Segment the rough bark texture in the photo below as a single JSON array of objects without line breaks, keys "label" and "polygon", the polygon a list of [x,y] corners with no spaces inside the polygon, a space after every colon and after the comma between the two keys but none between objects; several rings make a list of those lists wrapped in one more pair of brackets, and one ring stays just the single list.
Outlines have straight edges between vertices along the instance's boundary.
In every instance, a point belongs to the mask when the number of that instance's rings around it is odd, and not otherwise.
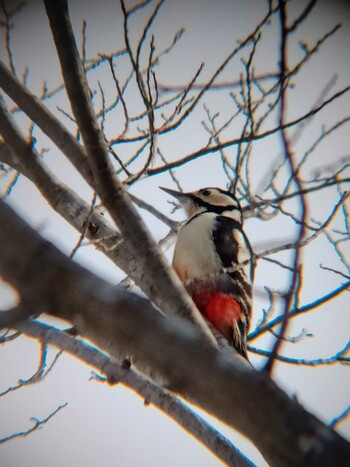
[{"label": "rough bark texture", "polygon": [[19,291],[23,299],[39,310],[43,310],[67,320],[78,326],[80,332],[112,356],[126,350],[151,366],[169,382],[169,386],[179,394],[248,436],[272,465],[346,466],[350,458],[350,444],[291,399],[264,374],[259,373],[212,347],[194,327],[186,322],[175,318],[171,320],[157,311],[149,301],[122,289],[116,289],[68,259],[48,242],[44,240],[1,201],[0,208],[0,274]]},{"label": "rough bark texture", "polygon": [[[66,88],[73,112],[84,142],[84,149],[34,99],[31,106],[29,94],[18,90],[4,69],[0,66],[0,79],[10,96],[18,93],[18,103],[68,157],[97,192],[121,233],[94,213],[90,220],[91,226],[87,233],[90,239],[97,233],[113,237],[112,244],[124,239],[109,255],[127,271],[134,271],[147,293],[171,318],[162,314],[147,300],[121,289],[116,289],[68,259],[29,227],[0,201],[0,274],[18,290],[22,298],[13,320],[44,310],[69,321],[78,327],[80,334],[92,340],[98,347],[116,358],[127,353],[132,355],[162,377],[174,391],[249,437],[270,463],[277,466],[342,466],[349,465],[350,447],[348,443],[293,401],[265,374],[257,372],[243,364],[239,357],[217,350],[205,323],[193,305],[176,276],[159,252],[155,243],[140,220],[122,184],[115,176],[110,166],[104,141],[97,126],[86,79],[79,57],[69,20],[66,0],[46,0],[46,5],[61,65]],[[44,165],[33,148],[24,140],[2,105],[0,115],[1,132],[15,155],[4,146],[3,159],[9,160],[36,184],[55,209],[81,232],[89,213],[89,206],[52,174]],[[101,242],[108,247],[108,241]]]},{"label": "rough bark texture", "polygon": [[60,62],[63,78],[72,109],[84,142],[89,161],[93,174],[95,188],[103,203],[108,210],[112,218],[121,231],[128,246],[134,250],[142,269],[146,269],[152,282],[156,277],[159,302],[164,312],[174,315],[184,316],[199,327],[212,345],[216,345],[216,341],[210,332],[203,318],[194,305],[174,271],[166,261],[134,207],[126,190],[115,174],[109,161],[105,143],[98,127],[90,98],[90,93],[75,41],[68,14],[67,1],[55,1],[47,0],[45,5]]}]

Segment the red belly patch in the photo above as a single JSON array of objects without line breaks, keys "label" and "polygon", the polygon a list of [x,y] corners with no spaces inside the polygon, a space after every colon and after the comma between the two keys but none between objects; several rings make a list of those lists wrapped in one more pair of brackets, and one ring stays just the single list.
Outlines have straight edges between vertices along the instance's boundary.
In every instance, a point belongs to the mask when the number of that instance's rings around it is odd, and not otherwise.
[{"label": "red belly patch", "polygon": [[220,333],[229,339],[232,331],[233,323],[242,319],[243,315],[240,305],[231,295],[223,293],[208,293],[204,292],[193,295],[193,300],[199,310],[208,321],[210,321]]},{"label": "red belly patch", "polygon": [[194,302],[201,313],[223,336],[229,340],[232,338],[232,327],[235,322],[242,320],[243,314],[240,306],[236,299],[229,294],[221,292],[208,292],[204,290],[209,288],[207,284],[193,282],[191,285],[186,284],[189,278],[188,271],[185,269],[175,268],[175,270],[182,281],[185,285]]}]

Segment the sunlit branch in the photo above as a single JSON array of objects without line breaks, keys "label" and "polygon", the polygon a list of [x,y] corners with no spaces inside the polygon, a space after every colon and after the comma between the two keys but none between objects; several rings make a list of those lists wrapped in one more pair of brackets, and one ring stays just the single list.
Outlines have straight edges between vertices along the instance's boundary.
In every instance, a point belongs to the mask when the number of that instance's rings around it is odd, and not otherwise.
[{"label": "sunlit branch", "polygon": [[84,149],[77,141],[74,137],[53,114],[26,89],[7,69],[1,61],[0,63],[0,84],[3,89],[37,125],[69,159],[86,180],[89,184],[93,186],[93,176],[88,164],[86,154]]},{"label": "sunlit branch", "polygon": [[[42,91],[40,95],[36,98],[42,102],[52,99],[56,94],[58,94],[64,90],[64,86],[65,85],[61,84],[50,90],[47,87],[46,81],[44,81],[42,87]],[[102,65],[106,62],[106,58],[100,57],[96,59],[86,59],[86,61],[90,65],[86,65],[84,69],[85,73],[87,73],[96,69]],[[127,54],[127,50],[123,49],[109,54],[109,57],[116,58],[123,56]],[[17,106],[11,109],[11,113],[17,113],[23,110],[20,105]],[[26,86],[25,79],[23,79],[24,86]],[[107,112],[111,109],[107,108]]]},{"label": "sunlit branch", "polygon": [[[80,232],[84,229],[84,226],[90,214],[90,208],[86,202],[82,199],[72,190],[65,185],[49,170],[32,145],[29,144],[22,136],[18,128],[1,100],[0,101],[0,111],[1,131],[2,135],[9,146],[13,149],[14,153],[11,152],[10,148],[3,145],[1,154],[4,158],[5,162],[19,170],[33,182],[50,205],[65,219],[75,228]],[[115,248],[120,240],[118,232],[100,215],[93,213],[88,231],[88,238],[95,241],[97,237],[103,245],[103,238],[109,239],[106,244],[106,250],[108,250],[107,245],[111,246],[111,242]]]},{"label": "sunlit branch", "polygon": [[340,271],[336,270],[333,268],[327,267],[321,264],[320,263],[320,268],[324,270],[330,271],[336,274],[341,276],[342,277],[347,280],[350,280],[350,275],[345,274]]},{"label": "sunlit branch", "polygon": [[20,173],[18,170],[15,170],[15,172],[7,186],[4,192],[3,197],[4,198],[9,197],[13,189],[16,185],[19,179],[21,174]]},{"label": "sunlit branch", "polygon": [[[199,82],[204,64],[190,73],[187,84],[180,86],[167,86],[157,82],[163,71],[155,73],[163,65],[161,58],[173,50],[185,30],[180,29],[166,46],[156,44],[152,35],[154,22],[163,1],[143,0],[129,8],[123,1],[125,49],[109,54],[100,53],[96,59],[87,58],[86,25],[83,21],[81,52],[82,68],[76,68],[79,57],[68,65],[63,64],[74,46],[74,40],[59,54],[66,82],[72,79],[77,87],[66,85],[75,117],[59,109],[61,119],[63,114],[79,125],[77,132],[83,136],[84,145],[79,143],[65,128],[24,86],[29,69],[24,70],[22,84],[14,75],[14,64],[10,46],[10,31],[12,24],[8,16],[5,31],[9,37],[7,52],[12,73],[0,63],[0,85],[19,108],[14,108],[12,112],[22,111],[58,146],[92,188],[87,196],[94,195],[90,204],[78,197],[74,191],[64,185],[48,168],[49,161],[36,150],[31,138],[25,139],[4,110],[0,112],[1,131],[8,135],[4,138],[14,151],[8,151],[7,144],[0,144],[0,177],[6,181],[5,196],[10,195],[20,172],[32,181],[52,207],[79,232],[79,238],[71,253],[72,257],[83,244],[95,245],[128,275],[121,284],[127,288],[135,282],[157,307],[150,314],[157,323],[158,310],[176,312],[191,307],[183,296],[178,300],[179,289],[168,287],[172,281],[162,278],[163,272],[156,263],[154,269],[147,266],[153,262],[155,251],[135,217],[129,215],[129,199],[123,188],[152,176],[167,174],[180,190],[184,182],[176,169],[184,166],[190,171],[191,167],[187,163],[217,152],[215,163],[220,173],[220,162],[227,177],[228,186],[243,203],[244,218],[254,217],[260,222],[274,219],[275,223],[287,221],[288,225],[296,225],[295,239],[290,236],[276,240],[270,239],[262,251],[262,243],[257,245],[254,261],[260,266],[260,259],[274,264],[273,269],[289,279],[280,292],[268,289],[258,282],[255,287],[255,297],[264,299],[261,322],[247,338],[251,341],[263,335],[276,337],[276,345],[268,351],[250,346],[250,351],[268,360],[268,371],[272,369],[275,362],[310,367],[320,365],[349,364],[349,344],[331,357],[310,359],[289,357],[279,348],[282,342],[299,341],[306,333],[290,338],[286,332],[287,321],[312,310],[317,316],[317,308],[334,299],[350,289],[350,266],[344,250],[348,246],[350,217],[346,202],[349,195],[345,190],[350,179],[346,173],[350,165],[348,154],[339,145],[327,164],[308,170],[315,158],[310,157],[329,136],[337,137],[348,123],[350,118],[340,116],[336,123],[324,119],[325,128],[311,140],[310,146],[303,146],[300,153],[293,154],[294,144],[308,125],[314,123],[314,116],[333,109],[331,103],[346,102],[350,86],[332,94],[337,80],[337,69],[318,97],[310,111],[292,120],[287,118],[286,97],[292,86],[300,90],[303,84],[301,71],[306,71],[307,66],[320,50],[321,45],[338,31],[338,24],[310,45],[298,38],[302,32],[300,27],[313,11],[316,0],[307,1],[296,15],[287,12],[288,0],[268,1],[269,11],[250,34],[231,47],[230,55],[225,55],[217,69],[212,70],[206,83]],[[322,240],[337,262],[334,266],[326,259],[320,269],[329,271],[326,275],[344,282],[338,288],[301,307],[302,269],[301,252],[323,234],[328,242]],[[183,403],[159,389],[154,391],[143,378],[133,380],[136,372],[118,367],[96,349],[91,349],[92,366],[107,376],[109,383],[117,381],[132,389],[134,384],[142,389],[135,389],[147,402],[151,402],[166,413],[175,412],[174,420]],[[197,150],[193,152],[182,150],[185,155],[174,160],[166,142],[176,138],[191,120],[195,126],[200,110],[201,101],[208,120],[202,125],[209,134],[197,143]],[[275,20],[277,11],[280,16],[280,30],[276,36],[282,38],[278,63],[261,73],[257,71],[260,55],[266,45],[260,38]],[[129,195],[135,205],[171,228],[169,234],[157,244],[159,248],[168,248],[172,243],[181,223],[174,221],[141,198]],[[249,385],[244,401],[249,407],[261,399],[268,419],[276,416],[275,411],[285,407],[262,395],[259,390],[259,381],[270,381],[261,371],[248,382],[256,386],[255,391]],[[274,141],[280,164],[276,169],[276,161],[267,166],[268,180],[264,179],[259,185],[267,188],[264,192],[265,199],[256,195],[264,190],[256,188],[257,173],[255,169],[263,160],[264,154],[258,149],[270,141]],[[97,115],[90,111],[89,102],[94,96],[78,93],[87,85],[85,75],[103,65],[107,66],[99,72],[107,72],[108,84],[98,80],[99,92],[93,94],[99,96]],[[323,210],[317,221],[312,210],[316,196],[306,196],[311,193],[335,195],[337,189],[340,195],[328,213]],[[288,444],[298,440],[294,435],[285,437],[281,448],[274,442],[270,443],[272,456],[279,455],[278,449],[290,452],[294,462],[301,440],[292,450]],[[0,315],[0,324],[15,325],[32,315],[21,311],[17,317],[18,307]],[[134,28],[130,16],[149,5],[139,39],[134,42]],[[226,441],[204,427],[203,443],[214,452]],[[184,369],[180,360],[180,392],[183,383],[193,391],[191,375],[189,381],[183,378],[192,362],[192,353],[196,354],[198,347],[187,353]],[[72,355],[78,355],[86,344],[58,331],[49,339],[69,339]],[[227,64],[233,65],[233,58],[242,61],[240,79],[221,78],[224,69],[228,72]],[[290,406],[281,424],[276,422],[277,431],[287,432],[292,419],[303,426],[304,421],[295,419],[294,406]],[[208,107],[203,98],[215,101],[215,92],[225,91],[218,98],[226,97],[231,107],[227,115],[224,107]],[[64,89],[63,85],[49,91],[45,81],[39,98],[44,101]],[[209,406],[216,396],[228,397],[226,391],[237,375],[233,373],[220,395],[209,390]],[[97,195],[106,206],[107,217],[100,215],[94,207]],[[108,353],[114,345],[114,334],[106,344],[106,335],[101,333],[100,340]],[[228,449],[217,456],[230,466],[235,462]],[[208,370],[201,379],[201,389],[205,392],[213,374]],[[193,423],[197,439],[202,436],[202,422],[194,416]],[[350,412],[348,408],[330,423],[332,427],[346,419]],[[18,337],[19,333],[0,335],[0,343],[8,342]],[[259,421],[259,406],[250,416],[255,426],[246,428],[256,434],[255,417]],[[38,339],[45,343],[48,335],[44,326],[38,333]],[[103,301],[95,329],[101,326],[105,303]],[[132,330],[128,328],[125,334],[134,336],[135,328],[144,326],[137,322]],[[239,411],[233,414],[233,425],[243,417]],[[153,157],[156,153],[160,166],[152,167]],[[274,138],[280,132],[282,145],[278,146]],[[139,183],[138,194],[150,187]],[[287,52],[287,37],[295,39]],[[288,251],[288,261],[276,253]],[[136,84],[137,108],[132,102]],[[19,326],[43,325],[26,321]],[[306,214],[305,199],[310,203],[310,212]],[[52,14],[51,23],[58,22],[57,15]],[[217,355],[217,362],[222,363],[223,353]],[[191,431],[180,417],[180,425]],[[65,292],[56,298],[60,305]],[[91,304],[88,303],[81,315],[85,315]],[[95,363],[102,355],[101,368]],[[270,411],[266,411],[265,402],[271,404]],[[114,227],[122,223],[121,233]],[[7,170],[5,163],[18,172]],[[47,5],[54,4],[55,0],[46,0]],[[290,63],[294,57],[299,57],[294,65]],[[97,132],[101,132],[101,140],[95,138]],[[121,183],[113,177],[121,174]],[[312,266],[317,267],[316,260],[311,258]],[[103,287],[99,299],[105,299]],[[86,303],[83,294],[79,306]],[[132,237],[131,230],[136,231],[136,240]],[[116,334],[124,327],[117,325]],[[198,359],[198,372],[203,362]],[[304,276],[304,283],[309,280],[311,276]],[[145,349],[152,345],[145,340]],[[65,10],[64,2],[56,0]],[[0,232],[7,227],[3,221]],[[272,460],[271,465],[283,465],[279,463]],[[299,40],[300,49],[294,55]],[[182,346],[190,344],[184,338]],[[84,120],[83,113],[92,118]],[[277,308],[280,314],[273,319]],[[175,354],[168,361],[175,362]],[[219,382],[215,381],[214,388],[218,388]],[[129,231],[123,223],[131,225]],[[287,134],[292,127],[297,130]],[[110,213],[114,222],[108,221]],[[197,366],[192,372],[197,376]],[[58,27],[58,34],[65,30]],[[224,409],[223,419],[228,415]],[[284,203],[294,198],[295,202]],[[161,408],[168,403],[170,408]],[[113,123],[111,134],[109,123]],[[122,206],[118,212],[118,202]],[[260,442],[260,432],[256,439]],[[173,321],[167,317],[168,324]],[[113,95],[109,98],[110,88]],[[342,223],[339,228],[339,217]],[[299,151],[299,145],[294,148]]]},{"label": "sunlit branch", "polygon": [[163,50],[155,55],[152,60],[152,67],[159,64],[160,62],[160,58],[170,53],[179,41],[183,35],[186,29],[182,28],[176,32],[173,40],[172,43]]},{"label": "sunlit branch", "polygon": [[[338,129],[344,125],[350,122],[350,117],[347,117],[337,122],[328,129],[321,128],[323,129],[320,135],[308,149],[304,153],[302,157],[298,163],[297,162],[296,173],[299,173],[302,166],[307,161],[309,157],[315,150],[319,144],[331,134]],[[283,195],[288,192],[290,186],[293,181],[294,180],[290,178],[287,183],[284,190]]]},{"label": "sunlit branch", "polygon": [[[116,171],[116,174],[119,176],[124,170],[125,172],[125,168],[129,167],[132,163],[138,159],[138,158],[150,143],[151,142],[147,139],[137,150],[130,158],[130,159],[125,162],[122,167],[124,167],[123,168]],[[127,184],[128,186],[129,180],[131,184],[133,180],[132,175],[128,170],[129,174],[128,178],[123,182],[126,186]],[[110,147],[110,149],[112,145],[111,143]]]},{"label": "sunlit branch", "polygon": [[130,196],[132,200],[139,208],[143,209],[151,214],[156,218],[167,225],[171,228],[174,228],[177,224],[177,222],[171,219],[162,213],[152,205],[141,199],[132,194],[130,194]]},{"label": "sunlit branch", "polygon": [[[322,90],[317,98],[316,102],[312,106],[312,108],[317,108],[323,103],[338,80],[338,77],[335,73],[330,80],[326,84]],[[285,165],[286,159],[283,154],[278,156],[278,161],[281,157],[283,159],[273,171],[273,175],[269,174],[268,173],[269,181],[262,181],[260,185],[261,187],[258,191],[262,190],[266,191],[273,186],[273,183],[280,171]],[[310,126],[313,120],[313,116],[308,119],[303,121],[298,125],[297,125],[295,130],[291,136],[290,139],[291,144],[296,144],[308,126]],[[287,193],[290,183],[293,180],[290,178],[284,190],[283,194]],[[307,160],[308,156],[312,151],[305,155],[305,160]],[[274,167],[275,163],[272,164]]]},{"label": "sunlit branch", "polygon": [[153,0],[141,0],[133,6],[131,7],[127,10],[127,14],[130,16],[153,2]]},{"label": "sunlit branch", "polygon": [[[139,69],[140,57],[142,48],[148,33],[149,32],[154,21],[158,13],[160,8],[165,0],[160,0],[156,5],[153,11],[150,15],[145,25],[140,39],[137,47],[136,56],[135,62],[137,70]],[[126,10],[123,0],[121,0],[122,9],[124,14],[125,22],[126,23],[127,18],[129,14]],[[128,45],[129,54],[131,52],[130,45]],[[125,23],[126,33],[127,35],[128,33],[127,27]],[[152,63],[152,59],[149,65],[149,68]],[[129,40],[128,43],[129,44]]]},{"label": "sunlit branch", "polygon": [[[164,128],[156,128],[155,131],[158,135],[172,131],[179,127],[191,113],[212,84],[225,68],[230,61],[244,48],[253,41],[260,30],[268,21],[272,15],[276,12],[278,8],[267,11],[269,12],[266,15],[256,27],[252,33],[247,36],[244,40],[240,41],[239,45],[231,52],[217,69],[212,76],[198,94],[190,105],[177,121],[170,125]],[[135,70],[138,69],[137,63],[133,57],[126,28],[124,30],[125,41]],[[135,138],[129,138],[124,140],[123,142],[131,142],[146,138],[150,135],[145,135],[143,136],[138,136]],[[124,6],[124,15],[126,15],[126,10]],[[123,1],[121,3],[123,9]]]},{"label": "sunlit branch", "polygon": [[304,65],[319,49],[324,42],[338,31],[341,26],[341,24],[337,24],[328,32],[324,34],[321,38],[317,40],[316,44],[311,48],[309,49],[305,43],[304,45],[305,55],[303,59],[298,63],[288,75],[288,78],[292,77],[292,76],[297,74]]},{"label": "sunlit branch", "polygon": [[168,127],[171,122],[175,119],[176,115],[180,113],[184,107],[184,103],[186,102],[186,98],[189,93],[193,88],[200,74],[204,67],[204,63],[202,63],[189,83],[183,90],[180,95],[180,98],[173,111],[170,115],[170,116],[166,118],[164,123],[156,132],[161,133],[163,129]]}]

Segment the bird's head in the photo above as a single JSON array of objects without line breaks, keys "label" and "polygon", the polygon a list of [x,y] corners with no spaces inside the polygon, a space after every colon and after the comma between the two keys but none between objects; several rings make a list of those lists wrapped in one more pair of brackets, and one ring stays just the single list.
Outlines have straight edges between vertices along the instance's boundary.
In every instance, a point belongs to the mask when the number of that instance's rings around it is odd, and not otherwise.
[{"label": "bird's head", "polygon": [[238,201],[233,194],[220,188],[212,187],[203,188],[197,191],[186,193],[176,191],[169,188],[159,187],[164,191],[174,197],[180,202],[188,217],[191,218],[196,215],[203,212],[211,212],[230,217],[242,224],[242,213],[240,205]]}]

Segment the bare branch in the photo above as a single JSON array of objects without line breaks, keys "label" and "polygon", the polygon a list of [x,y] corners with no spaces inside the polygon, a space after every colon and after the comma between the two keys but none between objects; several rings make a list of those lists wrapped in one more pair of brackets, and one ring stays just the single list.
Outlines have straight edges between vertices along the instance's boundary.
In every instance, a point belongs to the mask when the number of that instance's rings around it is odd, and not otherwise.
[{"label": "bare branch", "polygon": [[66,402],[58,407],[45,418],[41,420],[35,417],[31,417],[31,421],[33,422],[34,426],[28,430],[9,435],[9,436],[0,439],[0,444],[2,444],[11,440],[22,437],[25,437],[29,435],[38,429],[41,428],[62,409],[66,407],[69,404]]},{"label": "bare branch", "polygon": [[339,416],[333,419],[329,425],[332,428],[336,428],[339,424],[343,422],[349,417],[350,413],[350,406],[348,406]]},{"label": "bare branch", "polygon": [[18,81],[7,69],[1,61],[0,63],[0,85],[5,92],[12,98],[28,116],[56,145],[69,159],[90,185],[93,186],[93,179],[91,170],[89,167],[86,154],[84,149],[55,116]]},{"label": "bare branch", "polygon": [[106,56],[107,61],[108,60],[113,79],[117,90],[118,98],[120,101],[122,105],[123,109],[125,122],[124,123],[124,128],[122,132],[118,137],[119,139],[123,138],[126,134],[128,130],[129,118],[127,107],[125,101],[123,97],[123,93],[118,80],[115,73],[113,63],[113,57],[109,56]]},{"label": "bare branch", "polygon": [[32,309],[29,305],[20,304],[12,309],[0,312],[0,330],[13,327],[17,324],[22,323],[20,322],[25,321],[31,317],[36,314],[36,310]]},{"label": "bare branch", "polygon": [[103,203],[120,229],[128,245],[134,250],[139,262],[147,269],[150,278],[157,278],[157,283],[160,294],[162,308],[166,313],[183,315],[196,324],[215,346],[215,341],[202,317],[190,299],[178,277],[166,261],[139,216],[122,184],[114,174],[108,158],[105,143],[97,127],[95,115],[91,103],[85,76],[82,67],[68,15],[67,3],[63,0],[58,1],[46,0],[45,3],[61,65],[67,92],[70,99],[73,111],[83,138],[96,184],[95,188]]},{"label": "bare branch", "polygon": [[290,33],[296,30],[300,24],[302,24],[307,17],[310,13],[317,3],[317,0],[310,0],[308,4],[307,4],[302,12],[287,29],[288,29],[288,33]]},{"label": "bare branch", "polygon": [[88,216],[83,227],[80,237],[77,243],[73,249],[70,254],[70,258],[73,258],[76,253],[81,245],[87,233],[91,220],[97,197],[95,192],[94,191],[90,206],[90,210],[89,211]]},{"label": "bare branch", "polygon": [[[0,243],[5,247],[0,250],[0,272],[21,294],[29,299],[34,296],[37,304],[50,313],[70,321],[78,327],[80,333],[116,359],[120,353],[134,354],[136,361],[147,362],[181,395],[242,432],[252,440],[271,464],[276,465],[314,464],[319,466],[342,465],[350,455],[350,444],[305,411],[300,405],[290,399],[263,373],[257,373],[238,356],[225,355],[208,343],[192,324],[175,318],[171,320],[160,313],[146,300],[121,289],[116,289],[67,258],[50,244],[42,240],[36,232],[16,216],[11,209],[0,202]],[[46,275],[40,274],[44,263]],[[270,429],[266,431],[266,419]],[[25,273],[31,267],[31,274]],[[24,273],[27,281],[22,281]],[[302,442],[307,437],[308,443]]]},{"label": "bare branch", "polygon": [[[21,136],[18,129],[2,103],[1,102],[0,111],[1,130],[5,139],[15,150],[21,165],[15,161],[14,166],[18,168],[34,182],[51,205],[78,230],[85,233],[104,253],[130,274],[137,284],[153,297],[156,302],[160,302],[158,288],[154,288],[149,281],[149,277],[144,275],[142,268],[135,266],[139,263],[132,249],[125,249],[120,242],[120,234],[112,228],[104,218],[96,212],[91,212],[90,207],[70,189],[60,182],[46,167],[35,151]],[[8,163],[13,155],[5,146],[3,153]],[[166,299],[168,289],[161,289],[161,295]],[[174,294],[175,299],[179,300],[178,296]],[[88,230],[85,229],[88,224]]]},{"label": "bare branch", "polygon": [[248,143],[252,141],[257,141],[268,137],[282,130],[290,128],[311,117],[319,112],[332,102],[342,96],[350,90],[350,86],[348,86],[334,94],[317,107],[304,114],[300,117],[294,120],[289,121],[281,126],[279,125],[267,131],[257,134],[245,136],[226,141],[220,144],[203,148],[173,162],[169,163],[167,165],[147,170],[148,175],[156,175],[170,169],[182,166],[198,158],[218,151],[222,149],[244,143]]},{"label": "bare branch", "polygon": [[[54,366],[62,352],[60,350],[57,354],[50,366],[46,370],[47,362],[47,344],[44,342],[39,342],[40,350],[38,366],[37,370],[27,379],[20,379],[17,385],[8,388],[0,394],[0,397],[6,396],[10,392],[16,391],[26,386],[41,382],[43,381]],[[20,323],[17,323],[14,327],[24,325],[24,322]],[[3,313],[1,313],[0,317],[2,317]]]},{"label": "bare branch", "polygon": [[[343,284],[337,288],[325,295],[308,304],[292,310],[288,311],[288,319],[296,316],[300,314],[308,312],[324,304],[338,296],[344,292],[349,290],[350,286],[350,281],[348,281]],[[284,314],[281,314],[266,324],[258,327],[248,335],[248,341],[253,340],[261,335],[268,330],[281,323],[284,318]]]},{"label": "bare branch", "polygon": [[149,404],[153,405],[175,421],[224,462],[230,465],[247,467],[252,465],[238,449],[216,430],[194,412],[179,399],[146,379],[138,373],[131,369],[126,369],[114,362],[107,356],[82,340],[77,340],[66,333],[45,324],[37,322],[29,322],[20,326],[21,332],[37,339],[46,344],[53,345],[91,366],[101,374],[106,375],[108,384],[122,384],[135,392]]},{"label": "bare branch", "polygon": [[[167,43],[154,25],[163,0],[141,0],[132,6],[121,0],[123,14],[117,18],[122,31],[124,25],[124,43],[117,52],[104,51],[89,59],[85,20],[79,38],[80,59],[68,15],[67,0],[45,0],[65,83],[51,90],[44,81],[39,99],[26,89],[28,67],[17,80],[14,74],[18,58],[11,55],[12,11],[4,11],[2,21],[8,64],[0,63],[0,86],[17,105],[10,110],[22,122],[22,110],[29,118],[29,134],[21,132],[2,101],[0,107],[0,182],[4,182],[3,198],[19,195],[26,179],[16,185],[20,173],[32,181],[54,210],[78,231],[71,258],[83,244],[95,246],[127,274],[125,279],[114,289],[61,255],[24,225],[0,202],[0,273],[13,287],[20,305],[0,314],[0,326],[13,326],[33,333],[42,343],[37,373],[7,391],[38,381],[45,375],[46,342],[55,342],[82,359],[89,353],[92,364],[110,384],[121,382],[164,411],[229,465],[244,465],[244,457],[192,414],[182,401],[153,385],[132,370],[111,362],[129,355],[136,368],[249,437],[272,465],[344,465],[350,457],[348,447],[338,436],[285,396],[265,373],[246,368],[224,339],[205,323],[158,249],[170,248],[180,225],[141,198],[127,195],[126,188],[139,181],[138,194],[151,186],[142,182],[150,176],[170,177],[180,190],[183,183],[178,169],[195,160],[198,167],[204,160],[202,156],[213,155],[208,162],[242,203],[245,218],[256,218],[254,228],[281,226],[281,233],[265,242],[256,241],[254,260],[263,274],[268,260],[285,280],[279,291],[277,281],[269,288],[258,282],[253,293],[263,301],[262,320],[249,335],[250,342],[264,334],[274,336],[272,348],[249,347],[266,361],[270,373],[276,362],[304,367],[336,365],[346,372],[350,343],[332,355],[317,355],[311,359],[290,357],[281,348],[283,342],[299,342],[308,332],[290,336],[287,327],[288,322],[303,313],[316,311],[350,289],[350,266],[345,249],[349,243],[348,175],[349,155],[341,144],[347,127],[346,104],[350,86],[337,91],[338,69],[331,70],[312,108],[292,120],[286,96],[299,98],[306,74],[315,76],[311,65],[326,41],[330,47],[340,25],[334,22],[309,43],[308,27],[313,25],[316,0],[310,0],[295,9],[287,0],[269,1],[251,32],[232,45],[217,67],[207,72],[207,82],[199,83],[204,63],[191,73],[184,86],[164,86],[158,82],[169,63],[167,55],[179,41],[183,27]],[[52,140],[90,185],[85,202],[48,169],[51,159],[44,157],[40,129]],[[344,283],[307,304],[301,300],[313,269],[322,268],[322,275]],[[73,114],[60,109],[58,117],[77,128],[75,138],[41,103],[66,88]],[[79,340],[27,319],[43,311],[67,320],[79,333]],[[205,97],[205,139],[198,143],[183,138],[176,154],[171,145],[191,121],[195,126],[204,110],[198,105]],[[157,245],[136,213],[145,210],[171,230]],[[322,243],[334,260],[315,261],[311,251]],[[135,42],[133,15],[143,9],[145,21]],[[331,161],[318,165],[332,139],[338,141]],[[265,153],[259,149],[273,141],[277,157],[267,153],[265,168],[259,175],[255,167],[264,167]],[[8,330],[0,334],[0,345],[17,338],[22,333]],[[86,77],[95,69],[98,87],[90,92]],[[319,196],[329,194],[332,208],[317,206]],[[135,283],[153,303],[129,292]],[[331,428],[347,418],[348,408],[331,422]],[[268,45],[271,53],[263,71],[260,60]],[[88,350],[82,338],[91,339],[95,347]],[[105,216],[93,206],[98,197]],[[289,225],[293,232],[285,235],[283,227]],[[302,256],[308,261],[303,271]],[[21,240],[12,231],[22,232]],[[323,126],[317,131],[319,118]]]},{"label": "bare branch", "polygon": [[[297,236],[296,246],[292,263],[292,276],[290,280],[289,288],[285,297],[285,301],[283,313],[284,317],[281,324],[278,337],[274,344],[269,357],[263,370],[271,374],[276,355],[279,353],[288,324],[288,313],[292,305],[293,298],[298,299],[300,288],[300,282],[301,278],[300,271],[300,259],[301,251],[300,246],[303,240],[305,232],[306,208],[306,200],[302,193],[299,197],[300,221]],[[290,148],[289,141],[285,128],[286,112],[286,89],[284,85],[288,68],[287,57],[287,42],[288,38],[287,21],[287,12],[285,0],[280,0],[279,7],[281,34],[280,59],[280,91],[281,93],[279,123],[281,130],[282,143],[286,159],[287,159],[291,176],[294,181],[299,192],[302,190],[302,185],[296,169],[295,162]]]},{"label": "bare branch", "polygon": [[13,23],[11,21],[11,17],[23,7],[24,2],[20,2],[11,13],[6,6],[4,0],[0,2],[4,17],[4,21],[1,25],[5,30],[5,46],[9,65],[13,74],[16,74],[16,70],[15,68],[13,56],[11,48],[11,31],[13,27]]},{"label": "bare branch", "polygon": [[16,339],[21,336],[21,333],[19,332],[14,332],[10,334],[8,329],[8,331],[6,333],[0,336],[0,344],[5,344],[5,343],[14,341]]},{"label": "bare branch", "polygon": [[[283,355],[277,354],[273,357],[277,360],[285,363],[304,366],[313,366],[311,367],[319,366],[323,366],[332,365],[336,363],[343,363],[350,364],[350,358],[346,356],[350,348],[350,340],[343,348],[334,355],[330,357],[326,358],[309,359],[297,358],[288,357]],[[251,346],[248,346],[248,349],[252,352],[258,355],[264,356],[270,358],[271,352]]]}]

